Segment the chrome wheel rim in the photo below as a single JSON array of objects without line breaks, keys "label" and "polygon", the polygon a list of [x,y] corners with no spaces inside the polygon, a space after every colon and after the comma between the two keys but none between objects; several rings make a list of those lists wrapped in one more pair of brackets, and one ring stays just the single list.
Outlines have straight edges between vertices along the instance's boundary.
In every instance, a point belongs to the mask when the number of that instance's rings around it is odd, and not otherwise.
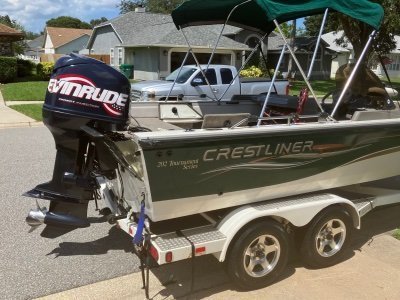
[{"label": "chrome wheel rim", "polygon": [[340,251],[345,241],[346,235],[346,227],[343,221],[339,219],[332,219],[325,223],[321,228],[316,236],[315,242],[317,251],[321,256],[326,257],[330,257],[334,255]]},{"label": "chrome wheel rim", "polygon": [[252,241],[249,245],[245,251],[244,260],[243,259],[244,268],[247,274],[253,277],[261,277],[266,275],[272,271],[278,263],[281,251],[279,242],[274,236],[270,235],[262,235]]}]

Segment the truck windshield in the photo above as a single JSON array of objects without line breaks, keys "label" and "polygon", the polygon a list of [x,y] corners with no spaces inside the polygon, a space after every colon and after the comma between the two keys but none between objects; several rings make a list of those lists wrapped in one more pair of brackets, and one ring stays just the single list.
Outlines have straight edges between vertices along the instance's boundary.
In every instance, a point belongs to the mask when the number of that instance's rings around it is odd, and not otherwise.
[{"label": "truck windshield", "polygon": [[184,83],[190,78],[193,73],[197,71],[197,68],[189,67],[183,67],[179,75],[179,77],[177,77],[179,72],[179,68],[174,71],[169,75],[166,78],[167,81],[175,81],[175,78],[177,83]]}]

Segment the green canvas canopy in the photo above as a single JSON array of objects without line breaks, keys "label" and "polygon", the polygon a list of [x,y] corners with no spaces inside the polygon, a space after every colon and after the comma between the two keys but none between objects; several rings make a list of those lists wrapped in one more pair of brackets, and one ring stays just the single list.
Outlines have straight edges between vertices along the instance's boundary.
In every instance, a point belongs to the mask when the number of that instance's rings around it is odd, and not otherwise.
[{"label": "green canvas canopy", "polygon": [[[370,25],[375,29],[379,29],[384,14],[382,8],[379,4],[366,0],[251,0],[251,1],[238,7],[231,16],[228,24],[257,31],[268,32],[272,31],[275,27],[273,23],[275,19],[280,23],[313,15],[324,13],[326,8],[339,12]],[[234,7],[241,3],[246,2],[245,0],[190,0],[184,2],[172,12],[172,17],[177,28],[197,25],[214,24],[221,24],[225,22],[229,14]]]}]

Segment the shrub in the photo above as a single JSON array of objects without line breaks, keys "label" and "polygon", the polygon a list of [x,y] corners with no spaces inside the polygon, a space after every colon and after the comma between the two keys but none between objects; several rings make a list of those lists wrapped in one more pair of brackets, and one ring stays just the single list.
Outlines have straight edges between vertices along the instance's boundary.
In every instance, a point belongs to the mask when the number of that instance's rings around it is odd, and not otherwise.
[{"label": "shrub", "polygon": [[53,69],[54,67],[54,63],[52,62],[44,62],[37,64],[37,75],[43,79],[44,80],[49,80]]},{"label": "shrub", "polygon": [[246,69],[244,69],[240,72],[240,76],[245,77],[261,77],[263,76],[263,72],[257,67],[253,65],[253,66],[250,67]]},{"label": "shrub", "polygon": [[14,81],[17,75],[17,59],[13,57],[0,57],[0,83],[5,83]]},{"label": "shrub", "polygon": [[17,73],[18,77],[24,77],[32,75],[35,65],[32,61],[28,60],[21,59],[17,58]]}]

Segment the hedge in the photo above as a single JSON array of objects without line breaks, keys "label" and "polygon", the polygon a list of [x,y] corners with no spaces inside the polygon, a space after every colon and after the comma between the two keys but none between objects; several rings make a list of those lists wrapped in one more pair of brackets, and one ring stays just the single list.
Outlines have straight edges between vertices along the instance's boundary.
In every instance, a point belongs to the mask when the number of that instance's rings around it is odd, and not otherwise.
[{"label": "hedge", "polygon": [[44,80],[49,80],[54,67],[54,63],[52,62],[41,62],[43,63],[38,63],[36,69],[37,67],[37,75],[41,77]]},{"label": "hedge", "polygon": [[14,81],[17,76],[17,59],[13,57],[0,57],[0,83],[5,83]]},{"label": "hedge", "polygon": [[32,75],[33,71],[35,67],[35,63],[29,60],[25,60],[23,59],[17,58],[17,73],[18,77],[24,77]]}]

